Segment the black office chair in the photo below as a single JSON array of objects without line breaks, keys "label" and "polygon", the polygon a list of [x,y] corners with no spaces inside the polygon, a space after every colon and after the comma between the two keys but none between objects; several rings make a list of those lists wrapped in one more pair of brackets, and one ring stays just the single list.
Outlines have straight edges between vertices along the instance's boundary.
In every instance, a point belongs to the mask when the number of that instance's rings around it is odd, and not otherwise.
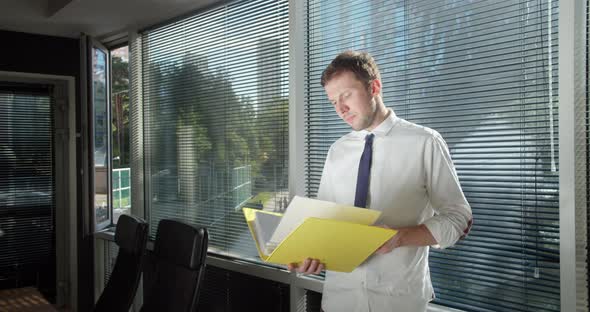
[{"label": "black office chair", "polygon": [[197,306],[200,285],[202,282],[205,271],[205,265],[208,243],[208,232],[206,228],[199,228],[179,221],[166,219],[159,222],[154,248],[154,272],[150,287],[144,294],[144,304],[140,312],[165,311],[195,311]]},{"label": "black office chair", "polygon": [[94,312],[128,312],[132,304],[137,290],[142,270],[142,259],[145,252],[148,233],[148,226],[146,222],[139,218],[127,215],[120,215],[116,226],[115,241],[119,248],[115,264],[109,280],[94,308]]}]

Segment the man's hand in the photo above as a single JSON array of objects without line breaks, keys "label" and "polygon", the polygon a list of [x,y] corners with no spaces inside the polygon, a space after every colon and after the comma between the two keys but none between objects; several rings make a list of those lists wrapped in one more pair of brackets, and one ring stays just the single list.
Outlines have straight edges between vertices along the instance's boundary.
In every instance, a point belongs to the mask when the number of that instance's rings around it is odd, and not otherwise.
[{"label": "man's hand", "polygon": [[[375,254],[385,254],[390,252],[394,249],[400,247],[401,245],[400,239],[401,237],[400,232],[401,234],[402,229],[399,229],[397,233],[380,247],[375,251]],[[380,225],[378,226],[383,228],[390,229],[392,228],[386,225]]]},{"label": "man's hand", "polygon": [[[438,244],[428,229],[425,225],[421,224],[421,225],[397,229],[398,232],[390,239],[386,242],[379,248],[375,252],[375,254],[386,254],[399,247],[406,246],[428,246]],[[391,228],[385,225],[380,225],[380,227],[389,229]]]},{"label": "man's hand", "polygon": [[306,258],[301,265],[299,265],[295,263],[288,264],[288,269],[292,272],[296,270],[297,272],[305,274],[320,274],[321,272],[324,268],[324,264],[320,263],[320,261],[316,259]]}]

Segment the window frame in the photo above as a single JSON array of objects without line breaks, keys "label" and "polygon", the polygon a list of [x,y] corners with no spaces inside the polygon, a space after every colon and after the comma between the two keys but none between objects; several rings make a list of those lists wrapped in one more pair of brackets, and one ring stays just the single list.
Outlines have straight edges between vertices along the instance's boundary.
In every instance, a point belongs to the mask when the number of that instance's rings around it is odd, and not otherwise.
[{"label": "window frame", "polygon": [[[88,122],[89,172],[89,187],[90,201],[89,199],[90,233],[96,233],[115,227],[114,219],[112,179],[113,167],[113,157],[112,119],[113,115],[112,110],[112,50],[127,46],[130,48],[128,41],[122,41],[112,45],[107,45],[92,37],[87,37],[88,45],[86,56],[88,61],[88,101],[87,116]],[[96,167],[93,166],[94,163],[95,141],[94,133],[95,129],[94,94],[94,81],[92,76],[94,68],[93,55],[95,49],[105,53],[106,59],[105,73],[106,83],[106,95],[107,133],[106,160],[107,202],[108,219],[97,224],[95,212],[95,195]],[[131,88],[131,81],[128,86]]]},{"label": "window frame", "polygon": [[[109,227],[117,226],[114,220],[114,209],[113,205],[114,201],[113,194],[113,182],[112,180],[114,168],[112,164],[113,160],[112,150],[113,152],[112,123],[113,114],[112,89],[112,64],[113,66],[112,57],[112,51],[124,47],[128,47],[129,58],[128,62],[129,80],[128,89],[127,91],[129,99],[129,105],[131,105],[131,56],[130,45],[128,41],[123,41],[113,45],[106,45],[109,53],[109,75],[108,79],[109,83],[109,89],[108,108],[110,116],[109,117],[109,127],[112,127],[109,131],[109,139],[110,141],[109,146],[111,167],[109,171],[110,186],[109,191],[110,204],[109,204],[111,220]],[[131,163],[131,129],[129,129],[129,133],[130,139],[128,143],[129,150],[127,152],[129,155],[129,160]],[[131,180],[131,165],[129,163],[130,175],[129,179]],[[131,200],[131,193],[130,191],[129,198],[130,203],[134,203]],[[129,118],[131,119],[131,107],[129,109]],[[131,204],[129,213],[131,213],[133,205]],[[131,121],[129,119],[129,127],[131,127]],[[129,186],[131,190],[131,181]]]},{"label": "window frame", "polygon": [[[90,150],[88,155],[89,161],[89,192],[90,198],[89,203],[91,232],[95,233],[112,226],[112,184],[110,171],[112,167],[111,150],[111,139],[110,135],[111,127],[110,121],[111,115],[110,107],[111,83],[110,78],[111,72],[110,51],[96,39],[88,37],[87,55],[88,65],[87,70],[88,84],[88,106],[87,110],[88,114],[88,134],[89,142],[88,146]],[[97,222],[95,201],[96,195],[96,177],[95,154],[95,129],[94,90],[95,92],[93,74],[95,64],[93,60],[93,54],[95,49],[105,54],[106,59],[105,70],[106,114],[106,133],[105,164],[107,195],[107,209],[108,217],[105,221]]]},{"label": "window frame", "polygon": [[[586,153],[577,153],[578,147],[584,146],[585,128],[581,123],[584,119],[583,109],[588,100],[585,96],[589,77],[585,73],[586,68],[578,64],[586,64],[586,17],[589,8],[586,0],[573,0],[569,1],[560,1],[559,14],[559,62],[558,82],[559,86],[559,157],[560,161],[559,176],[560,209],[559,213],[560,233],[560,279],[561,311],[575,311],[578,304],[588,307],[588,268],[582,266],[578,267],[577,258],[582,258],[581,265],[587,263],[588,257],[586,248],[588,241],[587,232],[582,230],[587,227],[587,218],[578,218],[579,214],[587,217],[586,204],[588,200],[586,196],[585,174],[576,174],[586,171]],[[583,243],[578,243],[580,238],[584,239]],[[577,274],[583,270],[587,274]],[[578,81],[585,81],[585,83],[575,83]]]}]

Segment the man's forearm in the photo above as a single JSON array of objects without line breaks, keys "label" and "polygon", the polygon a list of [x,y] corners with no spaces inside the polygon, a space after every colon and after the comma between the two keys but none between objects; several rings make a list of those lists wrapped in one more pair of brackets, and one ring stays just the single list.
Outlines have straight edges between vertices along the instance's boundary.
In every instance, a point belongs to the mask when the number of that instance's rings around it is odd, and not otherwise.
[{"label": "man's forearm", "polygon": [[399,245],[395,247],[410,246],[425,246],[436,245],[437,242],[426,226],[423,224],[419,225],[405,228],[398,229],[398,244]]}]

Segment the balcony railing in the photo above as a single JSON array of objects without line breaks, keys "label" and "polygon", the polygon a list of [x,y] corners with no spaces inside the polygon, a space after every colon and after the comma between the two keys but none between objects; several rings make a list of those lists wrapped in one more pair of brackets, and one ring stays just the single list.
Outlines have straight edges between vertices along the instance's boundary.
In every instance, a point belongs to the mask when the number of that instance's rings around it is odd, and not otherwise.
[{"label": "balcony railing", "polygon": [[113,211],[113,222],[116,223],[118,218],[120,214],[126,214],[130,213],[131,203],[130,190],[131,192],[130,179],[130,168],[120,168],[112,170],[112,183],[113,187],[112,192],[113,205],[112,203]]}]

